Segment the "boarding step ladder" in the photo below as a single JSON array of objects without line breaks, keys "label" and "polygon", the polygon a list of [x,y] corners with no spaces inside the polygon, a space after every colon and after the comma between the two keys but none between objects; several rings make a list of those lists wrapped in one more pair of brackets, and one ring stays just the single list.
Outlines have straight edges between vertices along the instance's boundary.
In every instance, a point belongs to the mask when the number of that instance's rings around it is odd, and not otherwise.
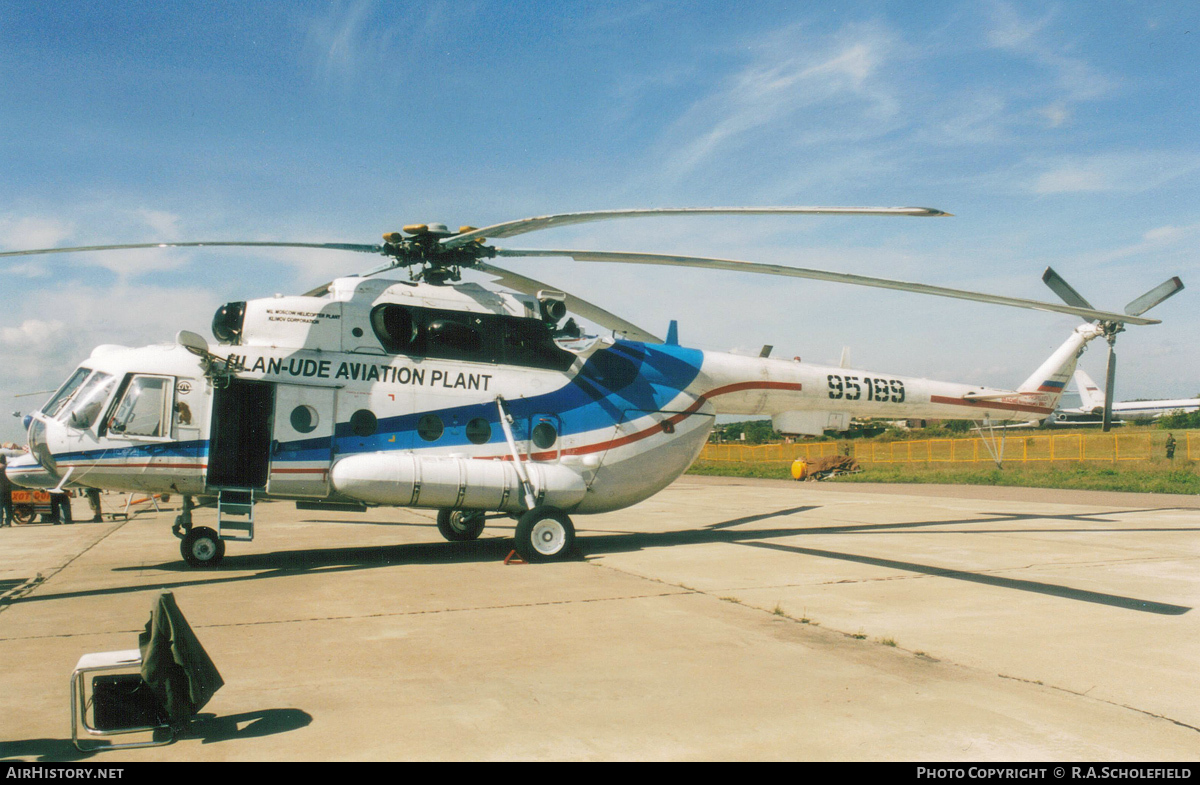
[{"label": "boarding step ladder", "polygon": [[218,508],[217,532],[221,540],[252,541],[254,536],[254,489],[242,488],[225,488],[218,490]]}]

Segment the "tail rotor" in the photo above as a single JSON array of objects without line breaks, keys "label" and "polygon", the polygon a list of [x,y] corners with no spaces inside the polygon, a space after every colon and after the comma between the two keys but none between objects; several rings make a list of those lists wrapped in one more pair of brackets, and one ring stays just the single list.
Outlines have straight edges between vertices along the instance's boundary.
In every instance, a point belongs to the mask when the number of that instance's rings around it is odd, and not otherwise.
[{"label": "tail rotor", "polygon": [[[1124,322],[1113,320],[1099,320],[1095,323],[1102,329],[1109,346],[1107,362],[1102,430],[1106,432],[1111,429],[1113,399],[1116,371],[1115,343],[1117,334],[1125,330]],[[1131,301],[1123,310],[1126,315],[1138,317],[1183,289],[1184,285],[1178,277],[1173,277]],[[1066,303],[1074,307],[1092,309],[1091,304],[1051,268],[1047,267],[1042,277],[1045,284]]]}]

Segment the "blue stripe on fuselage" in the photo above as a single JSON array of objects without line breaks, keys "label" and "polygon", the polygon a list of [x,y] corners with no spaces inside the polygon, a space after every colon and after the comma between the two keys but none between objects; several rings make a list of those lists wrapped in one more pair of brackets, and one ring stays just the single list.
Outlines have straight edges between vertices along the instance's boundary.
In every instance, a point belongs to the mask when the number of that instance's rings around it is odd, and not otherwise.
[{"label": "blue stripe on fuselage", "polygon": [[[668,405],[698,377],[704,354],[698,350],[676,346],[619,341],[612,347],[595,352],[574,377],[559,389],[535,397],[506,399],[506,405],[514,420],[514,437],[526,440],[530,417],[556,414],[561,420],[560,438],[612,426],[622,421],[628,411],[656,411]],[[469,445],[465,424],[479,417],[493,428],[489,443],[504,444],[495,400],[378,419],[376,434],[366,437],[355,434],[349,422],[337,423],[334,436],[337,454]],[[114,447],[60,454],[56,461],[105,460],[125,461],[143,458],[181,457],[200,458],[208,456],[208,441],[191,441]],[[330,457],[330,439],[326,437],[281,442],[273,461],[324,461]],[[416,434],[419,419],[430,414],[439,416],[446,429],[436,441],[425,441]]]},{"label": "blue stripe on fuselage", "polygon": [[[506,405],[514,420],[514,438],[527,439],[528,421],[536,415],[556,414],[561,420],[561,437],[613,426],[624,418],[626,411],[652,411],[661,409],[675,399],[699,374],[704,354],[698,350],[674,346],[619,341],[614,346],[594,353],[575,376],[562,387],[546,394],[525,398],[506,399]],[[461,406],[417,412],[378,420],[378,432],[369,438],[354,434],[349,423],[339,423],[335,432],[337,454],[345,454],[436,446],[449,447],[469,445],[465,425],[476,418],[486,421],[493,430],[488,443],[503,444],[504,440],[495,401],[487,401]],[[416,434],[420,418],[433,414],[439,417],[446,427],[441,437],[432,442],[423,440]],[[308,460],[316,460],[321,447],[314,444]],[[302,460],[301,456],[291,453],[290,458]]]}]

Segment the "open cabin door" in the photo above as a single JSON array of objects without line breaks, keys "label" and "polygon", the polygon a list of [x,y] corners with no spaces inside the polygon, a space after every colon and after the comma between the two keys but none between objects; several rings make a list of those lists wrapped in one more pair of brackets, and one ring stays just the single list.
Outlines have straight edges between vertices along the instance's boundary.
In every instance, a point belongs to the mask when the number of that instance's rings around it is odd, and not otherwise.
[{"label": "open cabin door", "polygon": [[267,490],[270,495],[315,498],[324,498],[329,495],[329,472],[332,461],[335,418],[336,389],[332,388],[284,384],[276,384],[274,402],[275,418],[272,432],[270,470]]},{"label": "open cabin door", "polygon": [[273,408],[273,385],[265,382],[236,379],[229,379],[228,385],[215,389],[211,427],[206,481],[210,488],[262,488],[266,485],[270,455],[271,423]]}]

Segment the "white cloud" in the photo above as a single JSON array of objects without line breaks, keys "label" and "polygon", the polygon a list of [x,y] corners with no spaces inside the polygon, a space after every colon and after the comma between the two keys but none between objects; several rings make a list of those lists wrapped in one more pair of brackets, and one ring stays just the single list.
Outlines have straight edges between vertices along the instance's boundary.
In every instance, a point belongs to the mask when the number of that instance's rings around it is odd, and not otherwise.
[{"label": "white cloud", "polygon": [[[40,354],[52,351],[60,346],[68,331],[66,324],[59,320],[26,319],[18,326],[0,328],[0,348],[3,348],[6,357],[10,358],[26,354]],[[21,369],[9,367],[18,372]]]},{"label": "white cloud", "polygon": [[1194,259],[1194,249],[1200,238],[1200,222],[1182,226],[1168,225],[1153,228],[1144,232],[1140,240],[1087,256],[1086,261],[1092,264],[1101,265],[1128,259],[1137,259],[1151,255],[1160,258],[1168,254],[1175,256],[1182,254],[1189,259]]},{"label": "white cloud", "polygon": [[848,112],[858,121],[873,118],[873,132],[897,113],[897,103],[882,79],[876,78],[891,55],[893,38],[878,25],[850,26],[836,35],[822,38],[797,25],[780,30],[755,47],[751,63],[723,80],[714,91],[696,103],[679,120],[664,167],[669,176],[683,178],[717,156],[757,142],[769,131],[775,133],[769,144],[792,146],[817,129],[821,137],[838,133],[827,128],[830,112]]},{"label": "white cloud", "polygon": [[1061,102],[1043,107],[1038,110],[1038,114],[1043,117],[1048,127],[1055,128],[1061,127],[1070,121],[1073,113]]},{"label": "white cloud", "polygon": [[1056,14],[1052,12],[1036,20],[1025,19],[1010,3],[994,3],[991,7],[991,26],[987,35],[988,43],[992,46],[1023,58],[1049,75],[1053,87],[1064,100],[1077,101],[1094,100],[1112,93],[1117,84],[1111,77],[1104,75],[1082,57],[1074,53],[1070,44],[1064,41],[1052,26]]},{"label": "white cloud", "polygon": [[476,11],[476,3],[429,2],[418,4],[381,3],[371,0],[354,0],[354,2],[332,2],[324,16],[309,19],[304,33],[303,60],[319,86],[327,90],[337,89],[350,90],[365,76],[392,73],[398,82],[417,58],[429,56],[428,45],[444,47],[450,37],[462,30]]},{"label": "white cloud", "polygon": [[1041,163],[1032,163],[1033,168],[1041,170],[1030,178],[1028,189],[1038,194],[1086,192],[1141,192],[1155,189],[1170,181],[1200,169],[1200,155],[1191,153],[1149,152],[1117,152],[1087,156],[1069,156]]},{"label": "white cloud", "polygon": [[66,219],[29,215],[0,214],[0,248],[7,250],[18,250],[55,247],[63,244],[64,240],[72,236],[74,229],[72,222]]},{"label": "white cloud", "polygon": [[1077,166],[1066,166],[1040,175],[1032,186],[1034,193],[1045,194],[1071,192],[1112,190],[1111,182],[1104,172],[1095,167]]},{"label": "white cloud", "polygon": [[[181,237],[186,228],[182,216],[172,212],[140,206],[121,205],[115,198],[64,205],[57,215],[31,214],[0,215],[0,247],[14,251],[73,246],[108,245],[207,239],[212,238]],[[189,263],[191,256],[187,251],[168,249],[131,249],[80,253],[72,256],[46,255],[8,258],[0,269],[4,275],[39,279],[54,270],[56,275],[70,274],[70,269],[78,267],[95,267],[107,269],[126,281],[148,273],[180,269]]]}]

